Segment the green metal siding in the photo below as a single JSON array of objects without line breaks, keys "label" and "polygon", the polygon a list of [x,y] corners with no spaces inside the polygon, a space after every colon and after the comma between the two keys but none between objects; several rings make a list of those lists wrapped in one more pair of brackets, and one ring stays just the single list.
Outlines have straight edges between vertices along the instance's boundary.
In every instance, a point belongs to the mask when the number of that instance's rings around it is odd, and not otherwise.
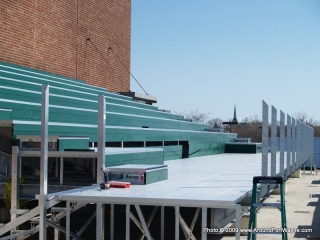
[{"label": "green metal siding", "polygon": [[156,171],[146,172],[145,175],[145,183],[148,184],[149,184],[165,180],[169,179],[168,178],[168,170],[167,168],[165,169],[158,170]]},{"label": "green metal siding", "polygon": [[111,166],[116,166],[128,164],[138,164],[159,165],[163,165],[164,163],[163,151],[152,151],[154,152],[149,152],[131,153],[123,154],[107,155],[105,161],[105,165],[106,167]]}]

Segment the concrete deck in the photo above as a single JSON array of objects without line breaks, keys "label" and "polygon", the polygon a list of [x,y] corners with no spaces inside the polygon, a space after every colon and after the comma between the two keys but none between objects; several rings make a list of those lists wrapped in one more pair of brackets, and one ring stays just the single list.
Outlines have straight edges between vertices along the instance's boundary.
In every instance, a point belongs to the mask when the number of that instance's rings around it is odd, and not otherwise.
[{"label": "concrete deck", "polygon": [[261,154],[221,154],[185,159],[165,161],[168,166],[169,172],[168,180],[163,181],[144,186],[134,185],[127,189],[111,189],[107,191],[98,191],[97,187],[86,188],[84,189],[61,193],[61,200],[68,201],[76,201],[124,204],[128,203],[135,204],[165,205],[167,206],[174,205],[178,202],[180,206],[203,206],[201,205],[212,206],[217,205],[221,206],[226,205],[230,206],[238,202],[251,192],[252,186],[252,178],[257,175],[261,175]]},{"label": "concrete deck", "polygon": [[[288,191],[286,195],[286,204],[287,224],[288,228],[295,229],[312,229],[312,233],[306,233],[300,232],[288,234],[288,239],[320,239],[320,176],[312,175],[307,170],[306,174],[302,174],[302,178],[290,178],[287,182]],[[257,228],[279,228],[281,225],[280,212],[276,209],[269,209],[263,208],[259,210],[257,217]],[[228,240],[234,239],[234,235],[226,236],[218,236],[208,235],[207,240]],[[281,239],[281,235],[259,235],[257,239],[272,240]],[[265,202],[271,203],[280,201],[280,195],[272,195]],[[241,236],[241,240],[247,239],[247,236]],[[309,235],[315,238],[308,238]]]}]

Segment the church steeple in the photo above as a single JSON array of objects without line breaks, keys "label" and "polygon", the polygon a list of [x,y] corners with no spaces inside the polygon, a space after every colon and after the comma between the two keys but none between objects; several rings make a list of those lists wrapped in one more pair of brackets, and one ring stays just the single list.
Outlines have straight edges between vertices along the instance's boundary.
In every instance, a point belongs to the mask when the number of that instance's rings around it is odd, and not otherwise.
[{"label": "church steeple", "polygon": [[232,121],[233,122],[238,122],[236,115],[236,104],[234,107],[234,115]]}]

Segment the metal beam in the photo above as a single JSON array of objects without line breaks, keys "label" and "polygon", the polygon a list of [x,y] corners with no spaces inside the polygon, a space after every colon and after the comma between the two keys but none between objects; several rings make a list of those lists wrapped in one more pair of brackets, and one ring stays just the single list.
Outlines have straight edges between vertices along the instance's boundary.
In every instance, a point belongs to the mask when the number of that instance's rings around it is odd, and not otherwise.
[{"label": "metal beam", "polygon": [[[297,149],[296,136],[297,127],[296,126],[296,121],[293,117],[292,119],[292,126],[291,124],[292,130],[292,149],[291,147],[292,151],[292,173],[294,173],[297,168],[298,168],[296,160]],[[303,142],[302,143],[303,145]]]},{"label": "metal beam", "polygon": [[55,160],[55,177],[58,178],[59,176],[59,160],[57,157]]},{"label": "metal beam", "polygon": [[[20,178],[20,170],[19,172],[20,167],[20,163],[19,150],[18,146],[12,146],[12,161],[11,172],[12,170],[11,177],[11,210],[15,210],[19,209],[19,192],[20,188],[19,184]],[[11,221],[17,218],[18,216],[16,213],[12,213],[11,216]]]},{"label": "metal beam", "polygon": [[97,203],[96,206],[96,239],[104,239],[104,226],[105,222],[104,213],[104,205],[101,203]]},{"label": "metal beam", "polygon": [[[60,238],[60,233],[59,229],[55,228],[54,229],[54,240],[59,240]],[[58,227],[60,225],[60,221],[57,221],[56,224]]]},{"label": "metal beam", "polygon": [[182,217],[180,213],[179,221],[184,233],[186,239],[189,240],[196,240],[196,239],[193,234],[192,231],[188,226]]},{"label": "metal beam", "polygon": [[281,110],[280,113],[280,176],[284,178],[284,160],[285,142],[285,115]]},{"label": "metal beam", "polygon": [[66,240],[69,240],[70,238],[70,202],[68,201],[66,201],[66,233],[65,231],[66,235]]},{"label": "metal beam", "polygon": [[[81,236],[82,234],[87,228],[96,216],[96,212],[94,212],[88,219],[84,224],[78,232],[77,230],[76,236]],[[73,238],[73,240],[76,240],[76,238]]]},{"label": "metal beam", "polygon": [[63,185],[63,176],[64,172],[63,174],[64,165],[64,161],[63,157],[60,157],[60,185]]},{"label": "metal beam", "polygon": [[199,206],[196,210],[196,211],[191,224],[190,226],[190,230],[193,231],[194,228],[200,212],[201,208]]},{"label": "metal beam", "polygon": [[273,106],[272,105],[271,118],[272,118],[271,125],[271,176],[276,176],[277,172],[277,166],[276,168],[277,161],[276,157],[277,149],[277,109]]},{"label": "metal beam", "polygon": [[204,230],[207,226],[207,207],[202,207],[202,222],[201,226],[202,226],[201,236],[201,240],[207,240],[207,232]]},{"label": "metal beam", "polygon": [[[49,151],[48,153],[48,157],[55,157],[76,158],[97,158],[98,154],[97,152],[76,151],[75,151]],[[20,157],[39,157],[41,156],[41,152],[37,150],[20,150],[19,153]]]},{"label": "metal beam", "polygon": [[10,240],[14,239],[19,240],[24,239],[30,237],[30,235],[35,234],[33,233],[38,232],[38,227],[31,229],[20,232],[18,233],[8,235],[10,236],[2,237],[0,239],[3,240]]},{"label": "metal beam", "polygon": [[161,206],[161,240],[164,240],[164,224],[165,210],[165,206]]},{"label": "metal beam", "polygon": [[144,231],[143,227],[137,218],[130,212],[130,218],[136,225],[140,230],[143,234],[144,232]]},{"label": "metal beam", "polygon": [[65,238],[69,240],[70,238],[70,236],[78,240],[85,240],[85,239],[78,236],[74,233],[69,231],[62,227],[48,220],[47,222],[48,226],[50,226],[56,229],[57,229],[62,232],[66,234],[66,236],[67,236],[69,232],[69,237],[68,239],[67,237]]},{"label": "metal beam", "polygon": [[18,226],[36,216],[39,215],[40,209],[39,205],[38,207],[37,207],[33,209],[21,216],[16,218],[15,220],[8,223],[4,226],[0,228],[0,236],[4,234],[14,228]]},{"label": "metal beam", "polygon": [[[269,169],[268,162],[268,137],[269,133],[268,124],[269,114],[268,110],[268,106],[263,100],[262,105],[262,153],[261,176],[268,176]],[[263,197],[264,194],[268,192],[268,186],[264,184],[261,187],[260,197]]]},{"label": "metal beam", "polygon": [[104,174],[102,170],[105,168],[105,132],[106,112],[106,108],[105,99],[104,95],[99,95],[98,108],[98,148],[97,169],[97,184],[101,183],[105,181],[104,176]]},{"label": "metal beam", "polygon": [[114,240],[114,204],[110,204],[110,240]]},{"label": "metal beam", "polygon": [[[155,206],[153,209],[153,210],[150,215],[147,222],[147,227],[149,228],[152,222],[157,211],[159,207],[160,206]],[[141,240],[145,237],[145,233],[144,233],[140,236],[140,240]]]},{"label": "metal beam", "polygon": [[268,176],[268,106],[263,100],[262,113],[262,163],[261,176]]},{"label": "metal beam", "polygon": [[46,206],[48,182],[48,129],[49,107],[49,85],[43,85],[42,90],[42,102],[41,133],[41,151],[40,174],[40,196],[39,200],[40,212],[39,237],[40,240],[47,240],[47,231],[46,220],[47,210]]},{"label": "metal beam", "polygon": [[291,133],[292,129],[291,128],[291,116],[287,114],[287,156],[286,154],[287,158],[286,175],[287,178],[291,173],[291,135],[292,137]]},{"label": "metal beam", "polygon": [[[241,213],[242,211],[241,206],[240,204],[236,204],[235,206],[236,212],[236,228],[239,230],[241,227]],[[240,231],[237,231],[235,235],[235,239],[238,240],[240,240]]]},{"label": "metal beam", "polygon": [[130,205],[128,204],[126,204],[126,231],[125,238],[126,240],[130,240]]},{"label": "metal beam", "polygon": [[148,240],[152,240],[152,238],[150,234],[149,230],[144,218],[143,214],[139,205],[135,205],[136,210],[140,219],[140,221],[144,230],[144,234],[145,234]]},{"label": "metal beam", "polygon": [[180,210],[179,206],[175,206],[174,209],[175,207],[175,239],[179,239],[179,229],[180,225],[179,224],[180,214]]}]

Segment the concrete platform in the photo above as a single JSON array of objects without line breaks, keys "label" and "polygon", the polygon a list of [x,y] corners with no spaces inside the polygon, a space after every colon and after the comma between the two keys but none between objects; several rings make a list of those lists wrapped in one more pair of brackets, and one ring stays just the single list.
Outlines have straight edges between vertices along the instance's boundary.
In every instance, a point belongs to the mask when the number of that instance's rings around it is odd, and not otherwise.
[{"label": "concrete platform", "polygon": [[61,200],[70,201],[82,201],[93,202],[116,203],[120,204],[133,203],[139,204],[146,203],[161,205],[175,205],[174,202],[179,202],[179,205],[194,206],[200,206],[203,204],[214,207],[214,205],[221,206],[225,205],[230,206],[240,201],[249,194],[252,188],[252,177],[261,174],[261,154],[220,154],[193,158],[165,161],[169,171],[168,180],[163,181],[144,186],[133,186],[129,189],[113,189],[101,192],[97,191],[97,187],[92,187],[91,189],[85,188],[85,190],[76,190],[72,192],[61,193]]},{"label": "concrete platform", "polygon": [[[301,178],[291,178],[287,181],[288,187],[288,193],[286,194],[287,222],[288,228],[295,229],[312,229],[312,233],[305,233],[301,232],[288,234],[288,239],[309,239],[308,236],[320,237],[320,176],[310,175],[310,171],[306,171],[306,175],[302,173]],[[257,216],[258,221],[256,226],[259,228],[269,228],[273,227],[278,228],[281,226],[280,213],[278,209],[260,209]],[[234,235],[226,236],[220,236],[208,235],[207,239],[214,240],[225,240],[234,239]],[[272,240],[281,239],[281,235],[259,235],[257,239]],[[280,195],[271,195],[265,202],[271,203],[280,201]],[[241,240],[247,239],[247,236],[241,236]],[[319,239],[317,238],[309,238],[312,239]]]}]

